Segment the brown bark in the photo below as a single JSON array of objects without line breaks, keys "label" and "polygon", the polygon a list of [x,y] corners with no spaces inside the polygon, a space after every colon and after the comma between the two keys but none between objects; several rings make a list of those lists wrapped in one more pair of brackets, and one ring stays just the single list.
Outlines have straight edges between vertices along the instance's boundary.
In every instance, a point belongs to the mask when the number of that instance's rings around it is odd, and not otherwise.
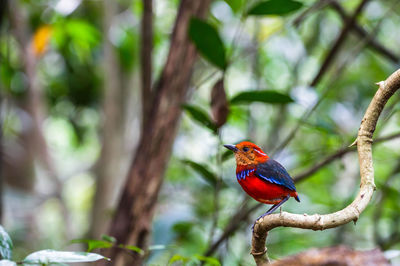
[{"label": "brown bark", "polygon": [[[110,235],[115,236],[118,242],[137,246],[143,249],[147,246],[150,232],[152,219],[159,190],[163,180],[164,171],[169,158],[174,138],[176,133],[181,112],[181,104],[184,102],[196,56],[196,51],[194,46],[189,40],[187,33],[190,18],[194,16],[199,17],[204,17],[211,0],[202,1],[182,0],[179,9],[171,39],[171,44],[168,58],[158,83],[154,91],[156,92],[148,122],[147,127],[143,129],[135,157],[131,165],[124,189],[119,202],[118,207],[110,228]],[[114,265],[141,265],[143,259],[139,257],[122,257],[121,250],[113,249],[107,255],[112,258]]]},{"label": "brown bark", "polygon": [[271,264],[274,266],[283,266],[287,265],[296,266],[323,265],[350,266],[357,266],[361,265],[368,266],[378,265],[383,266],[389,266],[390,264],[386,258],[381,250],[377,249],[362,251],[357,251],[345,246],[335,246],[337,247],[319,248],[321,249],[314,248],[286,258],[277,261]]},{"label": "brown bark", "polygon": [[148,121],[149,115],[151,111],[153,96],[151,89],[152,81],[152,59],[153,37],[153,7],[152,0],[142,0],[143,4],[143,13],[141,27],[141,71],[142,93],[142,128],[146,128]]}]

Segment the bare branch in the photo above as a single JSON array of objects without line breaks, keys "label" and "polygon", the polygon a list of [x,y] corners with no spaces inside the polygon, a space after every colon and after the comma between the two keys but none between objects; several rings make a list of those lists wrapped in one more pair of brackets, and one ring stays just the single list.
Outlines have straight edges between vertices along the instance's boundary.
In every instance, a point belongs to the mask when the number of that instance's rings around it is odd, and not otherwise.
[{"label": "bare branch", "polygon": [[363,9],[368,1],[369,0],[362,0],[352,15],[352,16],[347,19],[343,28],[335,42],[326,57],[319,71],[311,83],[310,86],[314,87],[319,81],[327,70],[333,61],[339,50],[341,46],[344,42],[350,30],[353,26],[356,20],[356,19]]},{"label": "bare branch", "polygon": [[356,221],[368,204],[375,189],[374,178],[374,172],[372,158],[372,137],[375,130],[378,119],[387,101],[400,87],[400,69],[395,72],[385,81],[379,82],[379,88],[371,102],[362,120],[357,139],[357,148],[359,156],[361,183],[360,191],[353,202],[345,208],[337,212],[323,215],[317,214],[312,215],[302,214],[293,214],[285,212],[266,216],[256,221],[254,228],[251,252],[258,266],[259,265],[267,265],[269,261],[266,251],[265,243],[268,232],[272,229],[279,226],[318,230],[323,230],[340,226],[351,221]]},{"label": "bare branch", "polygon": [[[312,167],[297,175],[293,178],[296,183],[305,180],[305,179],[313,174],[323,167],[327,165],[333,161],[342,157],[346,154],[350,152],[352,152],[356,150],[355,146],[349,146],[340,149],[325,158],[316,164]],[[400,137],[400,133],[397,133],[383,137],[375,139],[373,143],[378,143],[393,139],[399,137]]]},{"label": "bare branch", "polygon": [[322,9],[328,5],[335,0],[319,0],[309,7],[307,8],[302,12],[294,19],[293,24],[295,27],[299,27],[301,23],[306,19],[309,14],[315,11]]},{"label": "bare branch", "polygon": [[[247,220],[253,212],[265,204],[258,204],[251,207],[247,204],[249,198],[246,198],[244,203],[242,205],[232,216],[229,220],[230,222],[225,228],[223,233],[221,235],[209,248],[204,255],[209,256],[213,254],[225,240],[240,228],[243,221]],[[301,173],[293,177],[295,183],[301,182],[305,180],[310,177],[319,170],[330,163],[342,157],[348,153],[356,151],[355,145],[351,147],[347,147],[341,148],[329,155],[313,166],[305,170]],[[400,132],[393,134],[375,139],[373,143],[376,144],[391,140],[400,137]]]},{"label": "bare branch", "polygon": [[[394,63],[398,63],[400,61],[400,57],[392,52],[382,45],[376,40],[372,37],[368,42],[368,46],[372,49],[381,54]],[[343,20],[347,21],[349,20],[349,16],[348,15],[342,6],[336,1],[330,1],[330,6],[341,16]],[[361,37],[365,38],[370,35],[369,34],[364,28],[355,21],[352,27],[352,31],[353,31],[358,35]]]}]

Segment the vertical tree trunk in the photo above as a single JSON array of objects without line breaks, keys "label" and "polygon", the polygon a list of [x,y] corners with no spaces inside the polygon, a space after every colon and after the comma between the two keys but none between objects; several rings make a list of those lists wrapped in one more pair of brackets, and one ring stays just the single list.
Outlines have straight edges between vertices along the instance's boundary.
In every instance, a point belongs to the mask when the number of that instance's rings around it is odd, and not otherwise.
[{"label": "vertical tree trunk", "polygon": [[121,74],[119,61],[115,49],[108,38],[113,18],[117,12],[117,3],[114,1],[103,1],[103,11],[104,61],[104,70],[107,74],[104,78],[104,84],[103,117],[101,154],[95,169],[97,180],[96,192],[92,212],[92,220],[90,234],[92,238],[98,238],[101,234],[106,233],[107,228],[111,220],[110,209],[115,205],[117,193],[117,188],[120,188],[121,178],[124,174],[121,159],[124,150],[122,145],[123,139],[124,118],[123,113],[123,98],[122,94],[123,86],[120,80]]},{"label": "vertical tree trunk", "polygon": [[147,127],[148,119],[144,119],[150,116],[149,115],[151,111],[153,96],[151,89],[152,83],[152,65],[153,31],[153,9],[152,0],[142,0],[143,4],[143,11],[141,27],[141,68],[142,102],[142,128]]},{"label": "vertical tree trunk", "polygon": [[[130,169],[109,233],[116,238],[118,242],[134,245],[144,249],[148,244],[153,215],[165,168],[169,158],[172,146],[178,126],[181,113],[181,104],[184,102],[196,56],[195,48],[188,38],[188,25],[192,16],[203,17],[208,9],[211,0],[198,1],[194,0],[182,0],[180,5],[171,39],[171,44],[168,58],[159,81],[153,91],[155,96],[149,117],[143,117],[148,121],[145,128],[143,128],[138,148]],[[114,249],[107,255],[113,259],[114,264],[121,265],[142,265],[142,258],[123,257],[120,250]]]}]

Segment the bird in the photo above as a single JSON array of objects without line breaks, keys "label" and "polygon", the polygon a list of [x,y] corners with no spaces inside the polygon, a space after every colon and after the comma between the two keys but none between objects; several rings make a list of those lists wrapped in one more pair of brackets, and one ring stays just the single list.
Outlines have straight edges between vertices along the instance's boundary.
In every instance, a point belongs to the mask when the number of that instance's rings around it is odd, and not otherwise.
[{"label": "bird", "polygon": [[244,141],[235,145],[229,144],[224,145],[224,147],[234,152],[237,166],[236,171],[237,180],[245,192],[257,201],[266,204],[272,204],[272,207],[257,219],[257,220],[272,213],[278,208],[282,206],[290,197],[294,197],[296,201],[301,202],[295,187],[293,179],[282,165],[268,156],[260,147],[253,143],[248,141]]}]

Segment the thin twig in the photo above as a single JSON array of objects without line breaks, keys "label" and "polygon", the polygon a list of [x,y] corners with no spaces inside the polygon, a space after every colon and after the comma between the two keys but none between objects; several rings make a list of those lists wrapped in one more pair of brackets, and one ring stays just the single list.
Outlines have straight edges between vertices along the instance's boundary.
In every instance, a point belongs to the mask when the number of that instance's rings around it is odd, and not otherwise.
[{"label": "thin twig", "polygon": [[328,5],[335,0],[322,0],[315,2],[315,3],[306,9],[302,12],[294,19],[293,24],[294,27],[299,27],[300,25],[310,13],[322,9]]},{"label": "thin twig", "polygon": [[[398,63],[400,61],[400,57],[389,50],[381,44],[374,38],[372,38],[368,43],[368,47],[369,47],[377,52],[381,54],[394,63]],[[330,6],[341,16],[344,21],[349,20],[349,16],[348,15],[342,6],[336,1],[330,1]],[[352,27],[352,31],[356,32],[355,33],[361,37],[365,38],[365,37],[370,35],[364,28],[355,21]]]},{"label": "thin twig", "polygon": [[346,22],[339,35],[326,57],[319,71],[314,78],[310,85],[312,87],[316,86],[316,85],[320,80],[329,67],[333,62],[340,48],[344,42],[350,30],[353,26],[356,20],[356,19],[363,9],[369,0],[362,0],[360,4],[357,7],[352,16],[347,19]]},{"label": "thin twig", "polygon": [[[281,143],[281,144],[270,153],[275,156],[279,152],[283,150],[294,138],[298,131],[298,130],[302,125],[311,115],[317,108],[325,98],[328,94],[332,85],[337,79],[344,70],[345,68],[349,66],[350,62],[354,61],[355,58],[376,34],[376,32],[379,28],[380,22],[381,24],[382,19],[374,28],[373,32],[367,36],[356,46],[352,50],[349,56],[343,59],[337,68],[336,73],[332,75],[329,83],[325,85],[325,88],[317,102],[308,110],[306,110],[293,128],[287,136]],[[322,68],[327,65],[326,60],[332,60],[327,57],[325,61],[320,68]],[[320,69],[318,73],[321,73],[321,69]],[[335,44],[332,49],[335,49]],[[332,50],[331,51],[327,54],[331,54]]]}]

